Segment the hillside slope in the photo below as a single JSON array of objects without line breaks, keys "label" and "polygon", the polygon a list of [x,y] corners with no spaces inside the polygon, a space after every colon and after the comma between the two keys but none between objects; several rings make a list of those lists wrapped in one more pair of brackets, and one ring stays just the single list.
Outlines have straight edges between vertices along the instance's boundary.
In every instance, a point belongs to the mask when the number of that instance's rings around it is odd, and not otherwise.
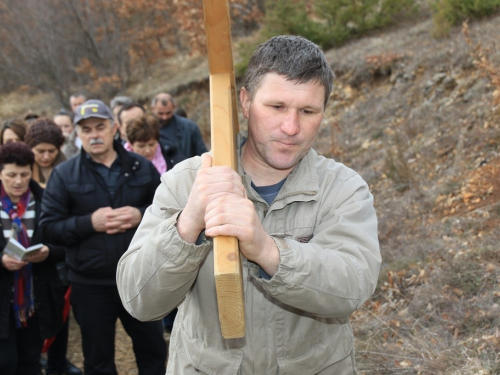
[{"label": "hillside slope", "polygon": [[[358,369],[365,374],[500,374],[499,304],[500,256],[498,245],[500,204],[500,158],[498,153],[500,137],[499,113],[492,100],[495,88],[473,63],[471,50],[458,28],[449,39],[435,40],[430,36],[431,22],[424,22],[410,28],[363,39],[327,54],[338,77],[317,148],[359,171],[371,186],[379,219],[379,234],[384,262],[379,285],[374,297],[355,317],[353,324],[357,338]],[[470,25],[473,46],[479,41],[491,51],[488,57],[497,67],[500,58],[495,43],[499,36],[500,17]]]}]

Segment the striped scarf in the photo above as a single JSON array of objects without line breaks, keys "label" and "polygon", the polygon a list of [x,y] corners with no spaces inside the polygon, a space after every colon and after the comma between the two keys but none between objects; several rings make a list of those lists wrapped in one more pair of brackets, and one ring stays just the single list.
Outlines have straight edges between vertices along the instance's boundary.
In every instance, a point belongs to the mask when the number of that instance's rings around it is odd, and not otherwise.
[{"label": "striped scarf", "polygon": [[[18,271],[14,271],[14,308],[16,324],[17,328],[26,327],[28,319],[34,315],[34,298],[32,268],[31,263],[29,263]],[[0,201],[2,205],[2,210],[6,212],[10,220],[12,231],[12,236],[26,248],[30,246],[30,239],[28,236],[28,231],[22,219],[25,214],[30,201],[31,195],[29,189],[24,193],[17,205],[14,205],[8,195],[5,191],[3,185],[1,185],[0,194]]]}]

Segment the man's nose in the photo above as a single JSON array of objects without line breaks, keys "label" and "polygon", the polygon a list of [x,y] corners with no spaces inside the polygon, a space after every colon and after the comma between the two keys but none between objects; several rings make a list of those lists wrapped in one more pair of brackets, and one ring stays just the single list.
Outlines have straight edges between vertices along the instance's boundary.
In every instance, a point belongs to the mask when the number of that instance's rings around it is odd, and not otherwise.
[{"label": "man's nose", "polygon": [[292,110],[288,110],[284,115],[284,117],[281,126],[281,130],[286,134],[290,136],[293,136],[299,133],[300,130],[299,115],[296,111]]}]

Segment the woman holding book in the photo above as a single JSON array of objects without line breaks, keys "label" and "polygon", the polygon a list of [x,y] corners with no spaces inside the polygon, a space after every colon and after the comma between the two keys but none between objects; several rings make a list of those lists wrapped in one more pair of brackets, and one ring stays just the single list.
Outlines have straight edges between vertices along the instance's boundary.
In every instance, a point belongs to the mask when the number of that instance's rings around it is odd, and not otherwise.
[{"label": "woman holding book", "polygon": [[[64,258],[64,248],[46,245],[23,260],[16,259],[4,251],[1,256],[0,277],[0,374],[4,375],[17,374],[36,375],[40,373],[39,364],[43,340],[56,334],[62,325],[62,312],[64,301],[63,288],[57,273],[55,264]],[[25,248],[42,242],[42,234],[38,227],[43,189],[32,179],[32,165],[35,157],[29,146],[21,142],[6,144],[0,147],[0,221],[1,225],[0,236],[0,249],[4,249],[9,239],[14,238]]]}]

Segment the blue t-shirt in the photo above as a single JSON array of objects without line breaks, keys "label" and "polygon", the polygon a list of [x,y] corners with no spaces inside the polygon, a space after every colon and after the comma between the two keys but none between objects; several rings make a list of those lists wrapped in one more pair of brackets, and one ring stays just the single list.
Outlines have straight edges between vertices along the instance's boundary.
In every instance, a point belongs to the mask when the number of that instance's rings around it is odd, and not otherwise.
[{"label": "blue t-shirt", "polygon": [[252,181],[251,185],[255,190],[267,203],[269,205],[273,202],[286,180],[286,178],[276,184],[267,186],[256,186]]},{"label": "blue t-shirt", "polygon": [[[255,190],[267,203],[269,206],[273,202],[286,180],[286,178],[276,184],[267,186],[256,186],[252,181],[251,185]],[[259,266],[259,276],[267,280],[271,280],[271,276],[269,275]]]}]

